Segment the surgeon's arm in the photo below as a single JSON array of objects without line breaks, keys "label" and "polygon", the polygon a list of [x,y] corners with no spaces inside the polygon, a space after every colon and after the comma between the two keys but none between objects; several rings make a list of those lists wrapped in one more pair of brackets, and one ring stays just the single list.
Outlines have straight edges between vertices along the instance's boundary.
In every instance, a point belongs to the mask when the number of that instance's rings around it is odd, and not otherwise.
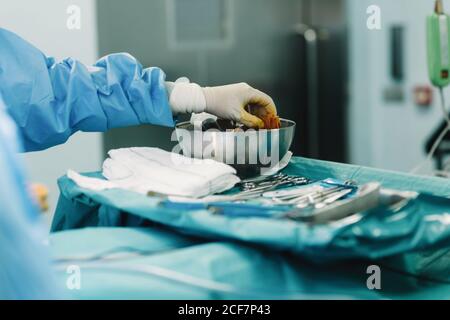
[{"label": "surgeon's arm", "polygon": [[0,28],[0,95],[19,128],[23,137],[25,151],[40,150],[63,143],[76,131],[102,132],[111,128],[129,126],[147,123],[166,126],[173,126],[172,111],[169,107],[164,72],[158,68],[143,69],[139,62],[128,54],[113,54],[100,59],[94,66],[88,67],[76,60],[70,58],[58,63],[53,58],[49,58],[36,48],[13,33]]}]

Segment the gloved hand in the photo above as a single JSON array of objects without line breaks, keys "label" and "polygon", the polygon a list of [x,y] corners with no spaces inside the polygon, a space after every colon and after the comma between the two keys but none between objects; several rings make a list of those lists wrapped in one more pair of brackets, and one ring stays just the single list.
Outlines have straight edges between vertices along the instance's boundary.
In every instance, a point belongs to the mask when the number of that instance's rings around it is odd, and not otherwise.
[{"label": "gloved hand", "polygon": [[167,83],[169,94],[169,102],[174,113],[194,113],[206,112],[214,115],[220,118],[232,120],[239,122],[248,127],[255,128],[264,128],[263,118],[278,114],[273,100],[268,95],[252,87],[245,83],[241,83],[215,87],[208,87],[202,88],[198,85],[193,83],[188,83],[185,78],[173,83]]}]

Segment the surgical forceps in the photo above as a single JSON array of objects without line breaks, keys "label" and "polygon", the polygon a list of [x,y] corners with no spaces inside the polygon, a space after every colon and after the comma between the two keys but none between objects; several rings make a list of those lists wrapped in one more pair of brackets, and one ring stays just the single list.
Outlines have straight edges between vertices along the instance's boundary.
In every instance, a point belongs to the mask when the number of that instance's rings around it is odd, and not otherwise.
[{"label": "surgical forceps", "polygon": [[321,203],[329,204],[340,199],[349,194],[356,188],[354,181],[348,180],[342,183],[331,182],[325,179],[324,183],[331,186],[327,188],[320,185],[314,185],[307,187],[296,189],[272,191],[264,193],[263,197],[271,199],[275,203],[286,205],[298,205],[302,203],[315,203],[321,199]]},{"label": "surgical forceps", "polygon": [[280,173],[273,176],[270,176],[259,180],[257,179],[252,180],[248,180],[241,182],[240,186],[241,190],[246,191],[254,191],[258,190],[271,189],[275,187],[284,186],[291,186],[302,185],[310,183],[310,180],[305,177],[294,176],[290,176],[285,174]]},{"label": "surgical forceps", "polygon": [[240,184],[241,192],[230,196],[232,201],[241,201],[248,200],[260,197],[264,193],[268,191],[276,189],[283,186],[283,187],[304,185],[310,183],[310,180],[304,177],[293,176],[289,176],[284,174],[278,174],[256,181],[245,181]]}]

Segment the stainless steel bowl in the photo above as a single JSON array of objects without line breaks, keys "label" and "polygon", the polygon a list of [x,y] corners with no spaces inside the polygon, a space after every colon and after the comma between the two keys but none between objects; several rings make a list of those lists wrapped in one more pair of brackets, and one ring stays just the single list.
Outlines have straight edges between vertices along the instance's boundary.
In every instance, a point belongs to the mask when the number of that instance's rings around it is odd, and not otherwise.
[{"label": "stainless steel bowl", "polygon": [[226,163],[234,167],[237,171],[240,177],[248,177],[258,175],[264,170],[274,166],[285,156],[289,149],[293,140],[296,125],[294,121],[281,119],[281,129],[265,130],[229,131],[221,131],[212,129],[205,131],[197,129],[189,122],[183,122],[176,125],[176,133],[180,148],[185,156],[203,159],[212,159]]}]

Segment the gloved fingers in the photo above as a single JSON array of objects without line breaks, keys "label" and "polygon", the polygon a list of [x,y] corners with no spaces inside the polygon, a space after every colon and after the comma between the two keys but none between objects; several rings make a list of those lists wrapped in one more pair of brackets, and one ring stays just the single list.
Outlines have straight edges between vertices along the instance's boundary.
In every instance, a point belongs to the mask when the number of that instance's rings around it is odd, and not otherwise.
[{"label": "gloved fingers", "polygon": [[255,115],[259,116],[263,117],[268,115],[272,115],[276,116],[277,114],[277,110],[274,102],[272,98],[268,95],[261,91],[252,88],[252,91],[249,98],[247,104],[252,105],[258,106],[261,108],[254,108],[255,110],[258,114]]},{"label": "gloved fingers", "polygon": [[246,109],[251,114],[256,116],[262,120],[264,125],[263,129],[264,128],[269,129],[275,129],[280,127],[280,121],[277,115],[277,111],[274,103],[271,97],[264,93],[253,88],[251,97],[249,100],[249,104]]},{"label": "gloved fingers", "polygon": [[240,121],[241,123],[250,128],[256,128],[263,129],[264,127],[264,123],[260,118],[256,116],[251,114],[244,110],[241,111]]},{"label": "gloved fingers", "polygon": [[250,104],[245,107],[245,109],[247,112],[260,118],[263,119],[268,116],[271,112],[267,111],[266,108],[261,106],[262,105],[254,104]]}]

